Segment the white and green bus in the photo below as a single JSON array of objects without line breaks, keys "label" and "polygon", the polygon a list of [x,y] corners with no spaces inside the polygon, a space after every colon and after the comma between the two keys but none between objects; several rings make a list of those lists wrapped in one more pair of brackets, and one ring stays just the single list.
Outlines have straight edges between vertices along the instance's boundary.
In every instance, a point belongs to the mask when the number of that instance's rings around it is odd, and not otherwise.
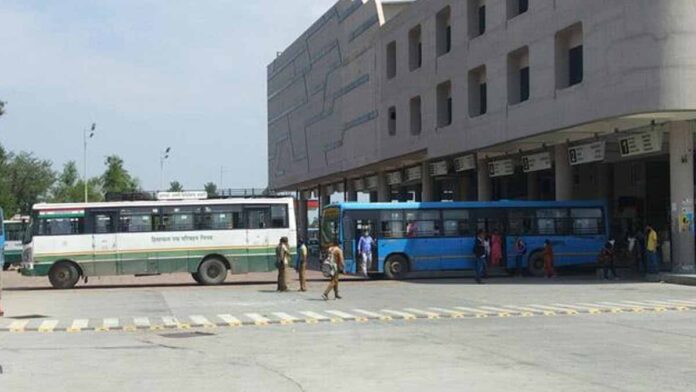
[{"label": "white and green bus", "polygon": [[275,270],[275,248],[281,237],[287,237],[294,249],[297,239],[293,198],[241,199],[144,201],[77,204],[36,204],[33,209],[30,234],[26,236],[21,272],[26,276],[47,276],[54,288],[71,288],[82,278],[116,275],[132,275],[143,276],[170,273],[190,273],[199,284],[214,285],[223,283],[229,271],[236,274]]},{"label": "white and green bus", "polygon": [[20,266],[22,258],[23,244],[23,240],[29,221],[29,217],[21,216],[23,217],[17,216],[9,220],[4,220],[5,232],[5,246],[4,244],[5,259],[3,267],[3,270],[7,270],[12,266]]}]

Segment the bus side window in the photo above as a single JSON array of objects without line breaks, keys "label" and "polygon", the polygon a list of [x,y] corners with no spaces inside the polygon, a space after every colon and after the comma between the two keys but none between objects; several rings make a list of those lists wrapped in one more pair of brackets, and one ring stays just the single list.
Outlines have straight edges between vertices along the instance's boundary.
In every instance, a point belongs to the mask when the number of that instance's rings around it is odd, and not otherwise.
[{"label": "bus side window", "polygon": [[465,210],[443,210],[443,214],[444,236],[468,236],[472,234],[471,223],[469,217],[469,211]]},{"label": "bus side window", "polygon": [[245,210],[247,226],[248,229],[264,229],[269,228],[270,224],[270,208],[264,207],[257,207],[253,206],[246,209]]},{"label": "bus side window", "polygon": [[397,211],[387,210],[381,212],[381,232],[383,237],[388,238],[399,238],[404,237],[405,233],[404,228],[404,213],[401,211]]},{"label": "bus side window", "polygon": [[595,235],[602,234],[604,231],[603,224],[602,209],[596,208],[578,208],[576,209],[571,209],[572,229],[573,234],[578,235]]}]

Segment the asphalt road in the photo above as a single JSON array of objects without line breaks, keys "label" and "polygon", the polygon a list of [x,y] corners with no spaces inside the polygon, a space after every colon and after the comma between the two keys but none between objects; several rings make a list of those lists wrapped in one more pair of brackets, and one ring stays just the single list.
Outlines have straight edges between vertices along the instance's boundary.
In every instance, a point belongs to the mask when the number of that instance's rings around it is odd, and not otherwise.
[{"label": "asphalt road", "polygon": [[308,293],[275,293],[272,273],[233,278],[231,283],[217,288],[190,285],[186,276],[151,278],[109,278],[69,291],[48,290],[45,283],[5,275],[3,301],[8,318],[0,320],[0,391],[67,390],[198,391],[424,391],[500,391],[682,391],[694,389],[696,380],[696,287],[625,281],[607,283],[588,278],[532,279],[496,279],[481,287],[466,279],[423,279],[404,282],[352,280],[342,285],[343,300],[324,302],[318,298],[326,283],[315,274]]}]

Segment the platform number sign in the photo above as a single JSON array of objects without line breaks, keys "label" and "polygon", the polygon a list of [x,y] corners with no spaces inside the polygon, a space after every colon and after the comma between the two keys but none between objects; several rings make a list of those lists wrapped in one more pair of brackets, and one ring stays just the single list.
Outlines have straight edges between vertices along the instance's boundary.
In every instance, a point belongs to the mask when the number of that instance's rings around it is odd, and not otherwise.
[{"label": "platform number sign", "polygon": [[523,171],[526,172],[530,171],[529,157],[525,156],[523,157],[522,158],[522,163]]},{"label": "platform number sign", "polygon": [[578,163],[578,159],[577,150],[575,149],[569,149],[569,160],[571,165],[574,165]]},{"label": "platform number sign", "polygon": [[599,141],[593,143],[575,146],[568,148],[568,157],[570,165],[576,165],[593,162],[602,161],[605,159],[605,151],[606,143],[603,141]]}]

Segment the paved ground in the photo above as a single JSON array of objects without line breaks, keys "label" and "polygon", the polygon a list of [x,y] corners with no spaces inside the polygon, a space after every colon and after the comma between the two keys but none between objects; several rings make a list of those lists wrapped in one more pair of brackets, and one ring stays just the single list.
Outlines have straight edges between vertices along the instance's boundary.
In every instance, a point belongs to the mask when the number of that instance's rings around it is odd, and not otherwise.
[{"label": "paved ground", "polygon": [[692,287],[625,281],[607,283],[579,277],[552,280],[522,279],[496,279],[481,287],[466,279],[426,279],[403,282],[353,280],[342,285],[343,300],[325,302],[317,299],[326,282],[314,275],[310,293],[275,293],[271,274],[233,278],[233,283],[219,287],[201,287],[187,284],[189,276],[174,276],[142,279],[124,278],[105,279],[70,291],[48,290],[45,282],[5,276],[4,304],[9,318],[0,321],[0,390],[150,390],[320,391],[328,389],[340,391],[372,390],[391,391],[454,390],[478,391],[501,390],[538,391],[679,391],[690,390],[696,382],[696,289]]}]

